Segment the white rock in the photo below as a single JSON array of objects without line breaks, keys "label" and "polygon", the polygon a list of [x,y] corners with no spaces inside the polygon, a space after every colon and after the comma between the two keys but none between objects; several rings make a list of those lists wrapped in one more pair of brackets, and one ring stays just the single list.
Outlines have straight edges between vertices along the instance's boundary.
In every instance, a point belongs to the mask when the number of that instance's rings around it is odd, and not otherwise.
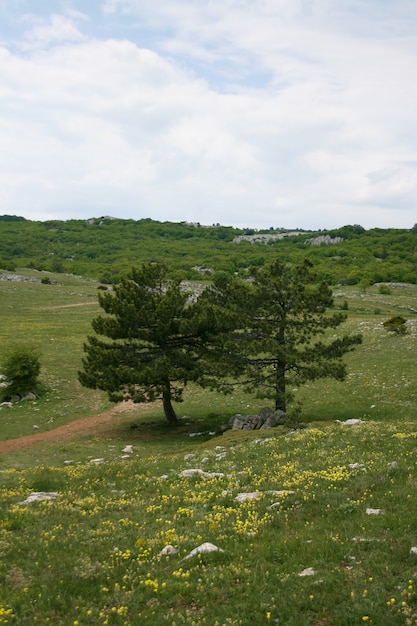
[{"label": "white rock", "polygon": [[257,491],[259,492],[243,492],[239,494],[235,497],[235,501],[242,503],[248,500],[253,500],[258,498],[262,496],[262,492]]},{"label": "white rock", "polygon": [[197,469],[186,469],[181,472],[180,473],[180,477],[191,477],[197,475],[201,476],[205,476],[206,472],[203,471],[205,470]]},{"label": "white rock", "polygon": [[367,508],[366,510],[366,514],[369,515],[379,515],[383,512],[382,509]]},{"label": "white rock", "polygon": [[26,499],[25,501],[18,503],[21,504],[28,504],[34,502],[38,502],[48,500],[52,500],[59,497],[59,494],[55,492],[32,492]]},{"label": "white rock", "polygon": [[343,422],[338,422],[342,424],[341,425],[345,426],[349,426],[363,424],[364,422],[363,420],[357,419],[351,418],[353,419],[349,419]]},{"label": "white rock", "polygon": [[185,477],[200,476],[204,478],[224,477],[224,473],[212,472],[206,472],[200,469],[185,469],[180,473],[180,477]]},{"label": "white rock", "polygon": [[158,555],[160,557],[174,555],[178,553],[178,549],[177,551],[172,545],[167,545],[162,549]]},{"label": "white rock", "polygon": [[204,554],[213,552],[217,551],[220,552],[224,552],[224,551],[213,544],[209,542],[205,542],[196,548],[191,551],[185,558],[184,560],[187,559],[191,558],[196,555],[199,554]]},{"label": "white rock", "polygon": [[417,555],[417,547],[411,547],[410,552],[410,554]]},{"label": "white rock", "polygon": [[105,463],[105,459],[103,458],[95,458],[97,459],[92,459],[88,462],[91,464],[100,464]]},{"label": "white rock", "polygon": [[227,452],[222,452],[218,454],[217,454],[215,458],[217,459],[215,460],[220,460],[226,457],[227,456]]},{"label": "white rock", "polygon": [[280,496],[284,496],[294,494],[295,492],[291,490],[270,490],[263,492],[258,491],[256,492],[243,492],[239,494],[235,497],[235,501],[242,503],[248,500],[253,500],[258,498],[265,494],[269,495]]},{"label": "white rock", "polygon": [[270,437],[268,438],[255,439],[252,443],[254,445],[263,444],[273,440]]},{"label": "white rock", "polygon": [[195,458],[196,455],[192,453],[191,453],[184,455],[184,460],[189,460]]},{"label": "white rock", "polygon": [[131,445],[127,445],[122,451],[123,453],[128,454],[132,454],[133,450],[133,446]]},{"label": "white rock", "polygon": [[398,468],[398,464],[397,461],[394,461],[390,463],[389,462],[388,467],[391,469],[396,469]]},{"label": "white rock", "polygon": [[364,471],[366,471],[366,468],[364,464],[358,463],[353,463],[348,465],[348,467],[351,469],[360,469]]},{"label": "white rock", "polygon": [[35,424],[34,426],[33,424],[33,430],[39,430],[39,426]]},{"label": "white rock", "polygon": [[122,461],[123,460],[131,459],[131,455],[129,454],[125,454],[120,457]]},{"label": "white rock", "polygon": [[310,576],[314,576],[316,573],[312,567],[304,569],[299,575],[301,577]]}]

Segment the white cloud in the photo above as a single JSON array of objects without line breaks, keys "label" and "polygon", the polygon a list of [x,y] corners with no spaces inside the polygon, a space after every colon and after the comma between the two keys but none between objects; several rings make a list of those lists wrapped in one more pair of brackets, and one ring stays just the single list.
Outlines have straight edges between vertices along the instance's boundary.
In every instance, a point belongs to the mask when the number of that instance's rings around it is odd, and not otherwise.
[{"label": "white cloud", "polygon": [[31,17],[15,44],[0,48],[1,213],[16,213],[35,218],[53,211],[65,217],[90,214],[97,208],[119,216],[226,223],[258,226],[331,227],[347,223],[360,223],[367,227],[411,226],[415,223],[417,144],[417,47],[410,36],[410,23],[416,23],[417,7],[404,0],[388,0],[381,9],[371,0],[366,13],[363,3],[325,0],[226,0],[222,3],[185,0],[107,0],[94,15],[75,0],[71,9],[60,15],[54,11]]},{"label": "white cloud", "polygon": [[81,18],[80,12],[72,12],[71,16],[65,15],[53,14],[46,20],[37,17],[31,14],[24,16],[25,21],[31,24],[29,30],[25,33],[25,37],[20,46],[22,50],[28,51],[46,48],[51,45],[82,41],[85,38],[75,24],[75,17]]}]

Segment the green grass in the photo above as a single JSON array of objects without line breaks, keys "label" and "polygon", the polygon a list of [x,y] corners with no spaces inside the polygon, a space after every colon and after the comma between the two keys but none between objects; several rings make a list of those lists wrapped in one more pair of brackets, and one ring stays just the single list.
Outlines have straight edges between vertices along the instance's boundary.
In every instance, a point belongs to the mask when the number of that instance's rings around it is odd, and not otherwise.
[{"label": "green grass", "polygon": [[[37,623],[81,624],[256,624],[279,623],[303,626],[310,624],[359,625],[367,616],[369,623],[383,625],[416,624],[417,599],[415,594],[417,557],[409,552],[416,542],[416,523],[413,503],[416,496],[415,424],[405,422],[400,429],[395,425],[370,421],[355,428],[327,423],[289,434],[281,427],[268,434],[230,432],[203,444],[193,444],[191,459],[182,451],[154,455],[137,441],[130,459],[121,460],[122,441],[101,441],[101,465],[91,464],[89,454],[71,466],[38,465],[25,470],[3,469],[0,496],[2,611],[13,610],[8,622],[23,625]],[[57,500],[25,505],[20,504],[33,491],[58,491]],[[184,560],[190,551],[207,540],[224,551]],[[179,473],[186,467],[224,474],[214,478],[182,478]],[[260,491],[260,498],[241,504],[234,500],[239,493]],[[161,558],[157,555],[168,544],[175,546],[179,554]],[[383,510],[380,515],[367,515],[367,508]],[[314,576],[299,576],[307,568],[313,568]]]},{"label": "green grass", "polygon": [[[77,381],[77,372],[80,368],[83,349],[83,342],[91,329],[91,318],[99,312],[97,297],[97,282],[64,275],[50,275],[60,283],[48,285],[37,283],[0,281],[0,340],[3,351],[16,344],[30,342],[39,348],[41,353],[41,381],[47,390],[46,395],[35,403],[20,403],[9,413],[3,409],[1,413],[2,430],[1,439],[7,439],[32,432],[33,423],[47,429],[52,419],[55,427],[77,418],[97,413],[110,406],[105,396],[82,388]],[[27,270],[18,272],[39,279],[39,273]]]},{"label": "green grass", "polygon": [[[166,425],[160,406],[141,407],[91,436],[42,445],[1,456],[0,470],[0,622],[22,626],[32,624],[154,626],[283,624],[290,626],[417,625],[417,557],[410,549],[417,546],[415,502],[417,496],[416,415],[416,331],[417,289],[395,289],[391,295],[380,295],[375,287],[365,294],[351,288],[337,297],[337,303],[349,300],[347,329],[363,331],[364,343],[348,357],[349,375],[344,384],[321,380],[297,390],[294,397],[301,402],[306,429],[292,432],[283,427],[261,432],[221,431],[221,425],[235,412],[252,413],[265,403],[240,393],[225,398],[190,387],[178,412],[186,417],[176,429]],[[99,412],[109,406],[104,396],[80,388],[75,382],[83,345],[96,304],[52,310],[46,307],[94,302],[97,288],[91,281],[59,276],[63,285],[1,284],[1,345],[31,339],[42,345],[42,380],[48,392],[35,402],[24,402],[0,411],[1,439],[32,433],[34,420],[44,429]],[[387,334],[381,322],[398,312],[408,319],[408,334],[402,338]],[[58,492],[58,498],[47,502],[21,504],[32,491]],[[203,542],[212,542],[223,551],[185,559],[188,553]],[[181,477],[180,472],[188,467],[223,474],[215,477]],[[240,504],[235,498],[239,493],[260,491],[260,497]],[[335,421],[359,417],[364,423],[350,428]],[[168,543],[179,551],[169,558],[157,556]],[[121,459],[126,444],[134,446],[129,459]],[[380,515],[368,514],[367,509],[381,509]],[[299,576],[309,567],[314,575]]]}]

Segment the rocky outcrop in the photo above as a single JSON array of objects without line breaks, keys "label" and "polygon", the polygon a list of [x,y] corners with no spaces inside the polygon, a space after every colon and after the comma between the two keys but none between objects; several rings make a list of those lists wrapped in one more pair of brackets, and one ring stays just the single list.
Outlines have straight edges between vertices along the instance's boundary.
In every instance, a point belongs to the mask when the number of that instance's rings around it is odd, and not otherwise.
[{"label": "rocky outcrop", "polygon": [[233,416],[229,421],[229,428],[237,430],[262,430],[275,427],[283,423],[288,417],[284,411],[280,410],[274,411],[267,406],[260,411],[259,415],[253,415],[245,416],[238,414]]},{"label": "rocky outcrop", "polygon": [[306,244],[318,246],[325,245],[333,245],[339,243],[343,241],[343,238],[339,237],[332,237],[329,235],[320,235],[318,237],[306,240],[305,243]]}]

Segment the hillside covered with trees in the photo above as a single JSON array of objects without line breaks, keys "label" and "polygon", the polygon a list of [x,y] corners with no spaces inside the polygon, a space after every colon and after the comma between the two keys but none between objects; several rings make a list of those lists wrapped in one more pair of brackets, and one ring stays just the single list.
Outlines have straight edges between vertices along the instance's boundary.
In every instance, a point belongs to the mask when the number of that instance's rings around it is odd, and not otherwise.
[{"label": "hillside covered with trees", "polygon": [[330,231],[307,232],[300,229],[291,231],[272,227],[268,230],[240,229],[220,225],[204,226],[199,224],[162,222],[146,219],[137,220],[106,217],[77,220],[31,221],[21,217],[4,215],[0,217],[0,269],[12,271],[18,267],[29,267],[42,271],[52,271],[94,277],[105,282],[115,282],[138,263],[163,262],[168,264],[170,278],[198,280],[220,271],[245,276],[248,267],[259,267],[276,258],[297,263],[307,259],[313,262],[318,278],[327,280],[331,284],[348,284],[387,282],[417,283],[417,225],[409,229],[365,229],[358,225],[349,225]]}]

